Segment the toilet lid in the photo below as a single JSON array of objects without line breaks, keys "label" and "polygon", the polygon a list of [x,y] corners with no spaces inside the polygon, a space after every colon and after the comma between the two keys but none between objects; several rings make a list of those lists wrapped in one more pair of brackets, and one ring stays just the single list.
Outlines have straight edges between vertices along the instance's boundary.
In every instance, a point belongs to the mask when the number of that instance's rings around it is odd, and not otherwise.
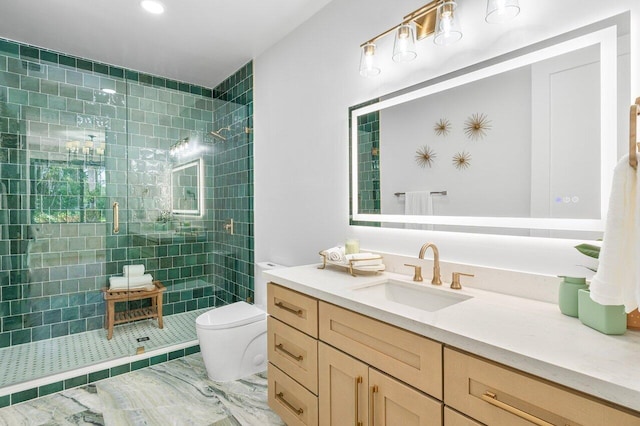
[{"label": "toilet lid", "polygon": [[196,322],[196,326],[206,329],[215,329],[232,328],[256,322],[265,319],[266,313],[252,305],[245,302],[238,302],[217,308],[206,312],[197,317]]}]

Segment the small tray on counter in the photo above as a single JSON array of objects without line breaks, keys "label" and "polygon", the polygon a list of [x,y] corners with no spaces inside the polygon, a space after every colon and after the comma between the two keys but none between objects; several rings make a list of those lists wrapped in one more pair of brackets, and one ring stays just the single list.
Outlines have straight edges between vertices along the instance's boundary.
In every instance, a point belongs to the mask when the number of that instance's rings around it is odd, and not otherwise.
[{"label": "small tray on counter", "polygon": [[359,262],[364,262],[376,260],[382,260],[382,256],[377,255],[370,258],[354,259],[350,259],[345,262],[338,262],[328,259],[327,253],[320,252],[318,253],[323,259],[323,264],[317,268],[320,269],[325,269],[327,265],[332,265],[347,269],[350,274],[355,277],[357,272],[369,272],[377,273],[385,270],[385,265],[381,263],[377,265],[358,265]]}]

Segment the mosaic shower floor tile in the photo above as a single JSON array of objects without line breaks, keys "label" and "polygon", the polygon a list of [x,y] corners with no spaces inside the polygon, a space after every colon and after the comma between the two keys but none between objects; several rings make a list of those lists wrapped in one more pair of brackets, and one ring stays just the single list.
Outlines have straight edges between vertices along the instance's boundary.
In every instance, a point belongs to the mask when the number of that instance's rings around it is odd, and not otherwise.
[{"label": "mosaic shower floor tile", "polygon": [[0,409],[0,425],[83,425],[87,424],[110,426],[138,425],[163,426],[167,425],[256,426],[284,425],[279,417],[267,407],[267,382],[265,373],[255,375],[234,382],[218,383],[208,379],[200,353],[111,378],[89,385],[65,391],[23,403]]},{"label": "mosaic shower floor tile", "polygon": [[[2,387],[103,362],[135,354],[137,347],[144,346],[146,352],[184,342],[196,340],[195,320],[197,316],[208,309],[201,309],[164,317],[164,329],[158,329],[156,320],[146,320],[115,326],[112,340],[106,340],[106,330],[97,330],[0,349],[0,385]],[[137,338],[148,338],[145,342],[138,342]]]}]

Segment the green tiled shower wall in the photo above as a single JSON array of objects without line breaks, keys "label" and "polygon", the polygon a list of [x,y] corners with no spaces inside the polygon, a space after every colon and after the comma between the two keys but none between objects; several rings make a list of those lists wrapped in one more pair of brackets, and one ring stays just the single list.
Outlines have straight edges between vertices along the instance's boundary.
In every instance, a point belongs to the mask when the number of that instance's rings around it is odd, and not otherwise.
[{"label": "green tiled shower wall", "polygon": [[[213,90],[213,95],[216,99],[213,112],[215,129],[230,129],[221,131],[226,140],[215,139],[213,155],[215,175],[213,183],[214,213],[214,226],[213,251],[211,252],[214,278],[219,292],[218,296],[228,303],[240,300],[253,299],[254,279],[253,274],[254,248],[253,171],[253,64],[249,62]],[[233,218],[234,228],[233,234],[225,231],[224,226]]]},{"label": "green tiled shower wall", "polygon": [[[351,194],[351,197],[357,196],[359,213],[368,214],[376,214],[381,212],[380,207],[380,156],[381,152],[380,145],[380,134],[379,130],[380,116],[379,111],[375,111],[359,116],[357,125],[358,135],[358,141],[351,140],[351,127],[353,124],[351,120],[351,111],[361,108],[378,101],[378,99],[373,100],[359,105],[354,106],[349,109],[350,144],[358,143],[358,157],[357,161],[358,169],[358,194]],[[352,221],[353,224],[372,226],[372,222],[358,222]]]},{"label": "green tiled shower wall", "polygon": [[[0,196],[0,348],[103,327],[104,306],[100,289],[107,285],[109,276],[120,274],[125,264],[140,263],[166,286],[164,315],[224,304],[251,296],[253,285],[253,193],[252,134],[244,129],[252,128],[252,68],[250,62],[213,90],[0,39],[0,181],[6,190]],[[99,194],[107,207],[100,211],[101,220],[91,223],[33,223],[34,193],[33,160],[47,163],[88,162],[105,165],[106,192]],[[202,217],[169,215],[171,168],[200,156],[203,160],[205,209]],[[81,150],[86,140],[103,142],[104,156],[94,151],[85,157]],[[115,200],[120,204],[120,233],[112,233],[113,217],[111,206]],[[172,145],[188,138],[191,150],[172,156]],[[225,220],[235,218],[235,235],[226,234],[223,227]],[[228,126],[224,143],[208,133]],[[79,153],[69,154],[69,141],[82,140]],[[116,94],[103,93],[104,87],[116,90]]]}]

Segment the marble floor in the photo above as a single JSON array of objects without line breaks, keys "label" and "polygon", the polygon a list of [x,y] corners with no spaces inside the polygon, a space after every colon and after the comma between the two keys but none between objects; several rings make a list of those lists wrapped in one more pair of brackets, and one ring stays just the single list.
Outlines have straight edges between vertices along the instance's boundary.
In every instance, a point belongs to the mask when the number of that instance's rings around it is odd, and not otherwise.
[{"label": "marble floor", "polygon": [[163,426],[167,425],[252,426],[283,425],[279,417],[268,408],[266,372],[233,382],[219,383],[208,380],[201,354],[192,355],[107,379],[85,386],[68,390],[0,409],[0,425],[14,426],[21,425],[100,425],[111,426],[138,425]]}]

